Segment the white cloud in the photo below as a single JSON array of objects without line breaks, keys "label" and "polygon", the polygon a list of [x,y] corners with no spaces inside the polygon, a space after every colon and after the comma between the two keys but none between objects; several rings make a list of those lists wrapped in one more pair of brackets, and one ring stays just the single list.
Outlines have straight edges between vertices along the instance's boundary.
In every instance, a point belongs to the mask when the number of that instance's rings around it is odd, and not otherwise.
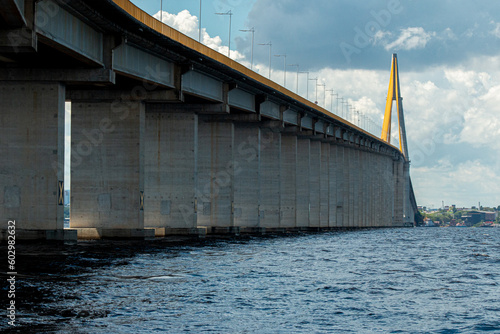
[{"label": "white cloud", "polygon": [[493,35],[498,38],[500,38],[500,23],[497,23],[492,21],[491,23],[495,26],[493,30],[489,32]]},{"label": "white cloud", "polygon": [[[190,14],[189,10],[183,10],[177,14],[173,14],[163,11],[163,14],[159,11],[152,16],[158,19],[162,18],[162,22],[196,40],[199,40],[199,24],[198,17]],[[201,35],[203,44],[225,55],[228,54],[229,47],[223,44],[222,40],[219,36],[211,37],[206,31],[206,29],[202,28]],[[234,60],[243,62],[245,60],[245,56],[236,50],[231,50],[230,57]]]},{"label": "white cloud", "polygon": [[384,46],[386,50],[405,50],[420,49],[425,48],[426,44],[437,34],[434,32],[425,32],[424,28],[420,27],[410,27],[406,29],[402,29],[400,35],[396,40]]}]

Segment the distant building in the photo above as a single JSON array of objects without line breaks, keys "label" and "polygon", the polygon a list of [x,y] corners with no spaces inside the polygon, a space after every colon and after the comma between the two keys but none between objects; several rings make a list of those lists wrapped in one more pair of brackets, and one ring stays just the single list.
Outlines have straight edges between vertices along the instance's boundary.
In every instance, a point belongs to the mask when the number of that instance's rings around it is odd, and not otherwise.
[{"label": "distant building", "polygon": [[462,216],[462,218],[467,226],[472,226],[482,221],[484,222],[487,221],[495,221],[497,217],[497,212],[482,211],[476,210],[471,211],[467,212],[467,214]]}]

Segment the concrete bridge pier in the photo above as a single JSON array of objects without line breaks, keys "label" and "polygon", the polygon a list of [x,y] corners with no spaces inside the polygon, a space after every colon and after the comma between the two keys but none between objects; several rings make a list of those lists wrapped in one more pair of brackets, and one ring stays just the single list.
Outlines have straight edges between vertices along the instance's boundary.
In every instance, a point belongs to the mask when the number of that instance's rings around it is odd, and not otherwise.
[{"label": "concrete bridge pier", "polygon": [[280,227],[282,228],[291,230],[297,228],[296,213],[296,209],[297,203],[296,199],[297,195],[296,181],[298,157],[297,154],[297,136],[283,133],[281,137],[281,162],[280,185],[280,212]]},{"label": "concrete bridge pier", "polygon": [[319,209],[320,213],[320,219],[319,224],[320,228],[324,229],[328,229],[330,225],[329,221],[330,215],[329,211],[330,207],[330,170],[329,166],[330,162],[330,143],[321,141],[320,146],[321,144],[321,158],[320,160],[321,164],[320,169],[321,171],[319,183],[320,187],[320,205]]},{"label": "concrete bridge pier", "polygon": [[298,137],[297,142],[297,158],[296,181],[296,225],[299,229],[310,226],[310,149],[310,139]]},{"label": "concrete bridge pier", "polygon": [[309,167],[309,204],[310,208],[309,213],[309,228],[312,230],[319,230],[320,226],[320,186],[321,164],[321,142],[315,139],[311,139],[310,142]]},{"label": "concrete bridge pier", "polygon": [[394,215],[393,226],[403,226],[404,202],[405,202],[404,197],[405,184],[404,179],[404,163],[402,159],[394,159],[393,165],[394,177],[394,196],[393,194],[394,202]]},{"label": "concrete bridge pier", "polygon": [[261,147],[261,130],[258,123],[245,123],[235,122],[234,129],[234,143],[235,147],[234,156],[234,171],[235,175],[234,182],[234,225],[240,228],[241,233],[262,233],[264,230],[260,223],[260,185],[259,181],[260,169]]},{"label": "concrete bridge pier", "polygon": [[2,158],[0,164],[0,217],[4,219],[0,233],[0,239],[7,239],[7,231],[8,221],[15,221],[16,239],[40,239],[55,240],[76,239],[76,233],[64,229],[64,158],[65,86],[57,82],[1,81],[0,86],[0,151]]},{"label": "concrete bridge pier", "polygon": [[404,192],[404,226],[413,226],[415,219],[415,213],[411,201],[410,195],[411,191],[410,182],[410,162],[405,161],[403,165]]},{"label": "concrete bridge pier", "polygon": [[280,213],[281,193],[280,188],[281,160],[281,134],[276,127],[262,125],[260,132],[261,136],[260,143],[259,189],[260,201],[259,217],[260,219],[260,227],[265,228],[266,232],[272,231],[279,232],[285,232],[280,226]]},{"label": "concrete bridge pier", "polygon": [[338,190],[337,169],[339,165],[337,155],[338,147],[332,143],[329,146],[330,154],[328,167],[329,169],[329,200],[328,204],[329,210],[329,227],[334,228],[338,227],[337,215],[338,207]]},{"label": "concrete bridge pier", "polygon": [[71,228],[77,230],[79,239],[114,238],[142,238],[153,236],[152,231],[144,231],[144,164],[145,106],[143,102],[130,100],[72,100],[72,110],[71,199]]},{"label": "concrete bridge pier", "polygon": [[145,214],[144,223],[145,227],[154,229],[156,237],[175,234],[188,235],[201,235],[205,233],[204,229],[197,227],[198,219],[198,207],[207,204],[198,201],[199,194],[198,189],[198,115],[188,109],[176,109],[175,105],[169,104],[148,104],[146,112],[145,159],[145,187],[144,210]]},{"label": "concrete bridge pier", "polygon": [[200,115],[198,129],[198,180],[196,191],[198,198],[198,203],[197,226],[200,228],[205,228],[208,234],[212,233],[217,234],[239,234],[239,228],[235,228],[234,223],[233,204],[235,168],[234,167],[234,124],[231,122],[225,122],[214,120],[212,116],[206,116]]}]

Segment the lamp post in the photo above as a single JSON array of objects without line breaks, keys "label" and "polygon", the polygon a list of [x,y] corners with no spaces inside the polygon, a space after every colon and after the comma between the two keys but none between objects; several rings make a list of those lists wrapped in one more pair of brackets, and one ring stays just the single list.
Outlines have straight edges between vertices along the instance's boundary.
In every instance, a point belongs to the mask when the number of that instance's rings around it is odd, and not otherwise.
[{"label": "lamp post", "polygon": [[275,55],[275,57],[283,57],[284,61],[284,83],[283,87],[287,88],[286,87],[286,54],[277,54],[279,55]]},{"label": "lamp post", "polygon": [[160,0],[160,22],[162,22],[162,15],[163,11],[162,8],[163,0]]},{"label": "lamp post", "polygon": [[318,103],[317,98],[317,84],[318,78],[312,78],[308,80],[312,81],[312,80],[316,81],[315,90],[315,101],[316,105]]},{"label": "lamp post", "polygon": [[259,45],[265,45],[269,46],[269,80],[271,77],[271,53],[272,45],[271,41],[267,43],[259,43]]},{"label": "lamp post", "polygon": [[323,84],[317,84],[317,86],[323,86],[324,100],[323,98],[324,102],[323,105],[326,109],[325,103],[326,105],[326,84],[322,83]]},{"label": "lamp post", "polygon": [[199,9],[200,7],[199,12],[199,41],[201,44],[201,23],[202,7],[202,0],[200,0],[199,5]]},{"label": "lamp post", "polygon": [[252,28],[248,29],[243,29],[239,31],[246,32],[251,32],[252,34],[251,54],[251,70],[253,70],[253,56],[254,40],[254,36],[255,30],[253,26]]},{"label": "lamp post", "polygon": [[231,19],[233,14],[231,10],[227,11],[229,12],[221,13],[214,13],[217,15],[228,15],[229,17],[229,34],[228,51],[228,57],[230,58],[230,50],[231,32]]},{"label": "lamp post", "polygon": [[330,90],[325,90],[325,92],[330,92],[331,101],[329,102],[331,102],[330,107],[331,112],[333,112],[333,98],[334,92],[333,94],[334,90],[332,89],[328,89]]},{"label": "lamp post", "polygon": [[[306,87],[307,86],[306,90],[307,94],[306,92],[306,97],[307,101],[309,99],[308,94],[308,86],[309,76],[309,72],[307,71],[302,71],[298,73],[305,73],[307,74],[307,78],[306,83],[307,83]],[[297,81],[297,89],[298,87],[298,79]]]},{"label": "lamp post", "polygon": [[296,89],[296,94],[298,94],[298,80],[299,68],[299,64],[291,64],[287,66],[292,66],[297,67],[297,74]]},{"label": "lamp post", "polygon": [[340,115],[338,112],[338,104],[339,100],[340,100],[342,99],[343,101],[343,98],[338,96],[338,94],[336,94],[337,96],[336,98],[337,102],[336,100],[337,104],[337,115],[341,117],[343,116],[341,114],[344,112],[342,111]]}]

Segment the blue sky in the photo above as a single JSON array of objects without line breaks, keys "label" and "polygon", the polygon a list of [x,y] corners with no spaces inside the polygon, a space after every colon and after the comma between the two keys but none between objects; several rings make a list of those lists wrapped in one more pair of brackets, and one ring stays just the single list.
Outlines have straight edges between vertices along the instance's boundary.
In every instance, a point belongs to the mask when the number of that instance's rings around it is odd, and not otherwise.
[{"label": "blue sky", "polygon": [[[238,30],[255,27],[254,70],[267,77],[269,66],[269,47],[257,44],[272,41],[272,54],[286,54],[286,65],[298,64],[300,71],[307,71],[310,78],[318,78],[319,87],[309,80],[309,98],[313,97],[317,87],[319,104],[330,109],[330,95],[322,90],[328,89],[348,100],[351,105],[378,124],[382,123],[392,52],[398,53],[402,95],[404,99],[406,127],[412,164],[411,173],[418,204],[438,208],[442,203],[468,207],[475,205],[500,206],[500,2],[495,0],[472,1],[458,0],[336,0],[202,0],[202,19],[203,43],[227,55],[229,18],[214,13],[232,11],[231,57],[250,68],[251,35]],[[163,0],[164,22],[198,40],[199,0]],[[284,58],[272,56],[272,79],[281,84],[284,80]],[[152,15],[159,17],[160,1],[136,0],[135,4]],[[297,67],[287,66],[286,87],[292,91],[296,89]],[[298,93],[307,96],[306,74],[299,74]]]}]

